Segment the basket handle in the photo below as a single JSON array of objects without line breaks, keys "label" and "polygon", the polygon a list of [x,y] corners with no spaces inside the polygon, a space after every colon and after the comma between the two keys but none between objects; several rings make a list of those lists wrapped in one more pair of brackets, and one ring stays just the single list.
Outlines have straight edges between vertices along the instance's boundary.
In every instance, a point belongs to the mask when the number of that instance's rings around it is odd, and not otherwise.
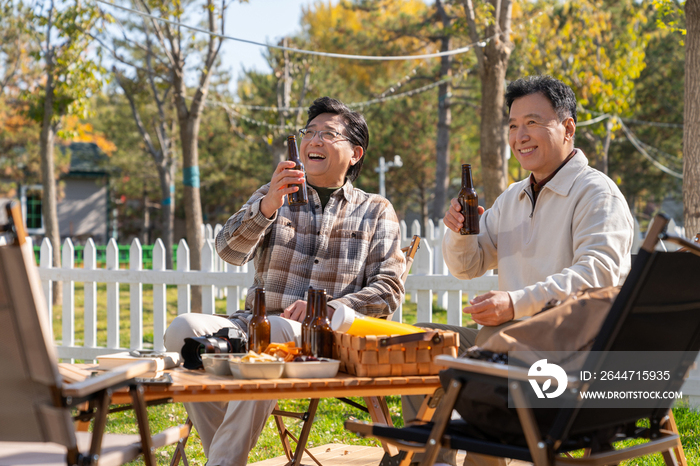
[{"label": "basket handle", "polygon": [[435,345],[442,343],[443,337],[437,330],[423,332],[378,339],[379,347],[386,347],[394,345],[420,341],[430,341]]}]

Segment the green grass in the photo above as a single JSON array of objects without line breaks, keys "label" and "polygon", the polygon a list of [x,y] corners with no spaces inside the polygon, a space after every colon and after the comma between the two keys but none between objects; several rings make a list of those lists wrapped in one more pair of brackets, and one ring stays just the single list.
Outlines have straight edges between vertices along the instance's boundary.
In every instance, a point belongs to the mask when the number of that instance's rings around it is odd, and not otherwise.
[{"label": "green grass", "polygon": [[[310,447],[333,443],[341,443],[351,445],[380,445],[372,439],[362,439],[346,431],[343,427],[343,422],[351,416],[369,421],[368,415],[335,399],[323,399],[319,404],[308,444]],[[681,406],[673,410],[680,433],[688,464],[700,464],[700,412]],[[252,463],[284,455],[274,423],[270,418],[247,462]],[[153,407],[148,410],[152,432],[158,432],[168,427],[185,422],[187,415],[182,404],[177,403]],[[129,285],[120,285],[120,346],[129,347]],[[119,433],[138,433],[133,412],[127,411],[110,415],[106,432]],[[143,285],[144,339],[152,344],[153,329],[152,318],[152,285]],[[106,345],[106,286],[98,286],[98,330],[97,334],[98,346]],[[186,447],[187,458],[192,465],[204,465],[206,461],[198,434],[194,429]],[[76,344],[82,344],[84,303],[82,284],[76,283],[75,303],[76,315]],[[394,425],[403,425],[399,396],[386,398]],[[167,289],[168,324],[177,316],[177,288],[173,286]],[[621,463],[627,466],[660,466],[664,464],[660,453],[637,460]],[[279,400],[280,409],[288,411],[305,411],[308,400]],[[408,299],[403,307],[404,323],[416,323],[416,305]],[[54,306],[53,322],[55,339],[61,341],[61,306]],[[168,464],[175,447],[167,447],[156,451],[157,464]],[[447,323],[447,311],[434,305],[433,322]],[[300,421],[287,418],[286,423],[290,431],[297,437],[301,429]],[[216,313],[225,313],[225,300],[216,300]],[[463,325],[474,325],[469,316],[463,316]],[[141,459],[130,464],[136,465],[145,464]],[[466,295],[462,304],[466,305]],[[626,446],[630,442],[621,442]]]}]

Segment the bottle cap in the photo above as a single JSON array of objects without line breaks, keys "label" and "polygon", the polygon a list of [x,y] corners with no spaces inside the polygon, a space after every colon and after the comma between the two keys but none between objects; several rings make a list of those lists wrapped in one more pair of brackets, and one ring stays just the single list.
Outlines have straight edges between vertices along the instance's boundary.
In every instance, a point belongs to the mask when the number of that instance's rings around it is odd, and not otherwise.
[{"label": "bottle cap", "polygon": [[344,304],[340,304],[340,306],[336,308],[331,320],[331,328],[335,331],[342,332],[346,332],[349,330],[355,319],[355,311]]}]

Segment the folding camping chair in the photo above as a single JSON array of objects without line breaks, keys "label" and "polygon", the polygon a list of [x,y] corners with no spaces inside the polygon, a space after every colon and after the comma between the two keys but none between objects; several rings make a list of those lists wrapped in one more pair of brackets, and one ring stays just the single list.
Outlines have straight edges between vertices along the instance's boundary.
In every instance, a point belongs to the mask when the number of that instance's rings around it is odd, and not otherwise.
[{"label": "folding camping chair", "polygon": [[[0,355],[0,465],[34,464],[39,465],[121,465],[143,455],[147,466],[156,465],[152,449],[178,442],[187,432],[183,426],[169,428],[157,435],[151,437],[142,387],[133,379],[155,368],[153,362],[138,362],[97,376],[80,383],[64,385],[60,376],[48,320],[48,314],[34,261],[34,256],[25,237],[19,208],[16,204],[7,210],[11,223],[7,226],[0,226]],[[138,423],[139,435],[120,435],[104,434],[112,389],[129,386]],[[70,412],[87,401],[96,409],[93,432],[77,432]]]},{"label": "folding camping chair", "polygon": [[[398,429],[351,420],[344,423],[349,430],[396,444],[403,451],[391,459],[385,455],[381,465],[407,465],[415,451],[425,452],[421,465],[432,465],[441,447],[532,462],[536,465],[599,465],[616,464],[623,460],[661,451],[667,465],[685,464],[682,448],[670,410],[673,399],[660,400],[644,408],[605,409],[585,407],[589,401],[581,401],[574,407],[539,410],[530,408],[523,387],[527,387],[528,370],[475,360],[438,356],[436,360],[453,369],[445,396],[429,424]],[[600,367],[603,358],[620,351],[655,351],[682,352],[683,356],[669,363],[672,376],[664,389],[679,392],[685,376],[693,364],[700,348],[700,257],[700,247],[686,240],[661,233],[669,219],[657,215],[654,231],[650,232],[633,264],[632,269],[607,315],[583,367]],[[473,380],[492,384],[507,389],[513,400],[523,434],[506,444],[501,441],[503,435],[479,436],[479,425],[469,425],[463,420],[451,420],[451,414],[464,386]],[[694,253],[662,252],[654,250],[660,236],[665,240],[675,242]],[[619,450],[612,450],[612,442],[628,438],[647,438],[648,442]],[[602,442],[598,433],[604,430],[617,433],[615,437]],[[565,453],[586,448],[585,458],[572,458]],[[642,419],[649,419],[649,427],[641,428],[636,423]],[[490,425],[491,431],[502,427]]]}]

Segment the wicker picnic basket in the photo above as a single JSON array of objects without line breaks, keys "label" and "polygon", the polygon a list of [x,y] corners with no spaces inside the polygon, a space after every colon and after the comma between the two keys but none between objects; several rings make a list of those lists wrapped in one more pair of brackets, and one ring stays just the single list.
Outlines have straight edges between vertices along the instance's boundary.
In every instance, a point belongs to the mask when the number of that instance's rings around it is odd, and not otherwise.
[{"label": "wicker picnic basket", "polygon": [[[334,332],[334,358],[341,361],[340,371],[357,376],[398,376],[421,375],[435,375],[445,367],[433,364],[434,356],[445,354],[456,357],[459,340],[459,335],[454,332],[439,330],[429,332],[399,336],[355,336],[344,333]],[[415,341],[419,336],[421,341]]]}]

